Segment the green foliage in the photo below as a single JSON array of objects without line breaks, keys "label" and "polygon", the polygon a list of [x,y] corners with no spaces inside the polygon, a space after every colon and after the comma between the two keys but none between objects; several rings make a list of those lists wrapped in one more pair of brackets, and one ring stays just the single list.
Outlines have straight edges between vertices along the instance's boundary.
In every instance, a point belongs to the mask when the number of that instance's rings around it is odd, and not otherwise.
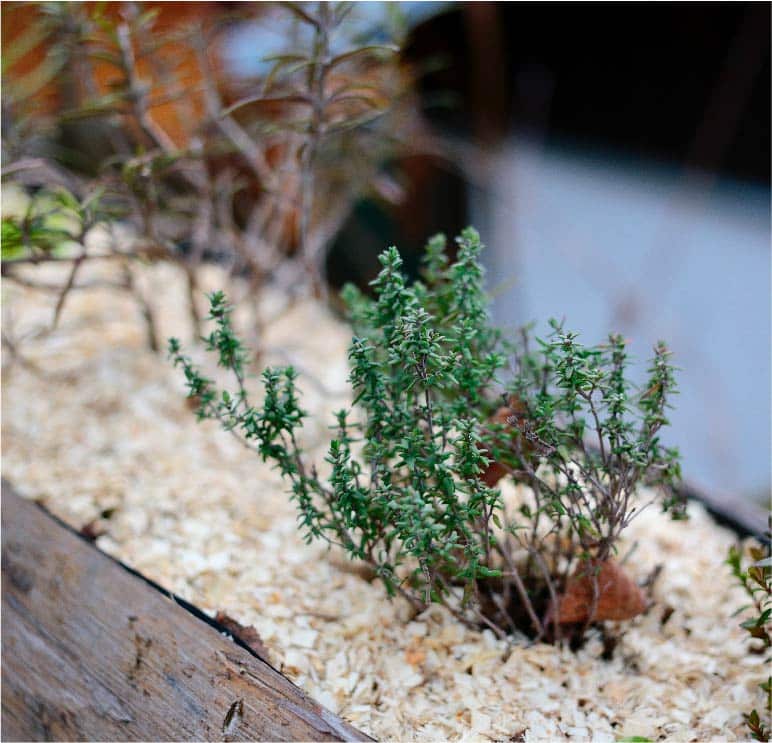
[{"label": "green foliage", "polygon": [[[508,603],[513,585],[536,633],[544,635],[547,621],[536,598],[546,581],[551,596],[563,588],[573,558],[605,559],[636,511],[632,492],[639,481],[666,486],[679,476],[677,452],[661,446],[657,433],[667,422],[664,412],[675,386],[666,347],[657,345],[645,391],[635,395],[625,373],[627,364],[623,340],[612,335],[607,346],[585,349],[557,323],[537,354],[529,351],[527,340],[513,348],[516,372],[506,386],[499,377],[507,361],[503,339],[491,325],[479,256],[482,246],[476,230],[463,230],[454,263],[449,261],[444,237],[433,237],[427,248],[421,281],[408,285],[396,247],[384,251],[371,299],[349,285],[343,292],[355,333],[349,351],[353,410],[340,410],[326,460],[331,471],[326,480],[305,465],[297,437],[304,415],[298,402],[293,369],[264,371],[265,399],[259,410],[248,403],[243,386],[244,349],[234,335],[222,293],[210,296],[215,330],[207,340],[220,365],[233,371],[239,390],[219,393],[171,340],[170,355],[185,373],[190,395],[197,399],[199,417],[215,418],[276,465],[291,484],[306,539],[323,539],[371,565],[391,594],[401,594],[418,609],[440,601],[462,620],[488,625],[501,635],[518,627]],[[515,478],[531,484],[535,501],[509,514],[500,491],[487,476],[494,459]],[[495,416],[505,389],[524,412],[503,422]],[[597,451],[586,439],[593,434]],[[514,557],[524,552],[525,563]]]},{"label": "green foliage", "polygon": [[[663,447],[658,432],[668,423],[666,411],[676,386],[668,349],[662,341],[656,345],[643,392],[636,393],[627,375],[629,363],[623,337],[612,333],[604,345],[588,348],[577,342],[577,334],[565,331],[561,323],[551,320],[552,334],[545,340],[538,339],[539,351],[531,351],[527,330],[523,332],[523,344],[513,349],[517,371],[508,388],[523,412],[520,424],[514,427],[514,446],[498,454],[501,460],[515,469],[522,467],[546,510],[565,511],[571,529],[586,553],[594,549],[597,560],[609,557],[618,538],[638,510],[629,500],[637,484],[645,479],[649,484],[672,486],[681,478],[678,449]],[[683,502],[672,498],[663,502],[675,518],[684,517]],[[529,448],[538,452],[543,469],[538,471],[532,457],[525,456]]]},{"label": "green foliage", "polygon": [[[750,611],[752,616],[744,621],[740,625],[752,639],[761,643],[761,651],[768,655],[772,644],[772,559],[768,542],[766,550],[760,547],[750,547],[749,554],[752,564],[744,566],[743,553],[738,547],[730,547],[726,562],[733,574],[748,596],[752,603],[741,608],[738,613]],[[772,674],[759,687],[764,693],[766,701],[764,720],[755,708],[745,716],[746,724],[754,739],[760,741],[769,741],[772,733]]]},{"label": "green foliage", "polygon": [[[769,741],[771,732],[769,727],[761,719],[757,710],[753,709],[750,714],[744,715],[746,725],[754,739],[760,741]],[[765,683],[760,685],[769,698],[772,678]],[[767,717],[769,717],[769,708],[767,712]]]}]

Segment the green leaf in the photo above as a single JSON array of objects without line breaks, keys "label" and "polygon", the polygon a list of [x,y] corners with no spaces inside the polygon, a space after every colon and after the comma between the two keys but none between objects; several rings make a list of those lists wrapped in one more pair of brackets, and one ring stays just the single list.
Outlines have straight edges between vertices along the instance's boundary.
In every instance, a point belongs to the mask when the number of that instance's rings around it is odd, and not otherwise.
[{"label": "green leaf", "polygon": [[486,577],[499,577],[502,575],[502,571],[498,569],[490,569],[482,565],[477,567],[477,572],[479,576]]}]

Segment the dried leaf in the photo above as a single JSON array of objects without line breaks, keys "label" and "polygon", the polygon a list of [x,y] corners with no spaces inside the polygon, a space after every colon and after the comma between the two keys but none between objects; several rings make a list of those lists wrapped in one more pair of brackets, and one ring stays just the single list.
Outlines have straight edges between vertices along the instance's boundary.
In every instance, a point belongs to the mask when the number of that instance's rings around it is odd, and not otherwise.
[{"label": "dried leaf", "polygon": [[246,645],[259,657],[267,663],[270,663],[269,652],[263,643],[256,629],[252,626],[244,626],[223,611],[218,611],[215,617],[215,621],[219,623],[230,633]]},{"label": "dried leaf", "polygon": [[97,538],[105,534],[105,530],[100,524],[98,519],[93,519],[80,528],[79,533],[89,541],[94,543],[97,539]]},{"label": "dried leaf", "polygon": [[[524,402],[514,395],[510,395],[506,405],[499,408],[491,419],[491,423],[500,427],[506,427],[514,432],[515,427],[520,431],[521,421],[526,411]],[[510,467],[494,460],[488,447],[482,446],[492,461],[488,466],[481,478],[488,487],[493,487],[504,477],[513,471]],[[521,444],[523,453],[527,455],[533,452],[533,446],[522,439]],[[506,434],[503,434],[501,439],[497,440],[497,445],[514,449],[514,444],[510,444],[506,439]]]},{"label": "dried leaf", "polygon": [[593,602],[593,583],[597,580],[598,598],[593,620],[598,621],[610,620],[619,621],[632,618],[642,613],[646,608],[646,602],[642,591],[637,585],[615,562],[610,560],[600,563],[592,561],[579,567],[568,580],[564,594],[560,600],[559,623],[575,623],[588,621]]}]

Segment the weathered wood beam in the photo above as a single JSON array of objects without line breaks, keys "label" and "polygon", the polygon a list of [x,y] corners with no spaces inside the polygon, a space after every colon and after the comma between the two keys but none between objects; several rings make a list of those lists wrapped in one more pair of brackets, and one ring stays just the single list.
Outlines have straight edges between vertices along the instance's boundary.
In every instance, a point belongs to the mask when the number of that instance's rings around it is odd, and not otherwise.
[{"label": "weathered wood beam", "polygon": [[2,740],[370,740],[367,736],[319,705],[264,661],[227,637],[140,577],[87,542],[35,504],[19,497],[3,482],[2,503]]}]

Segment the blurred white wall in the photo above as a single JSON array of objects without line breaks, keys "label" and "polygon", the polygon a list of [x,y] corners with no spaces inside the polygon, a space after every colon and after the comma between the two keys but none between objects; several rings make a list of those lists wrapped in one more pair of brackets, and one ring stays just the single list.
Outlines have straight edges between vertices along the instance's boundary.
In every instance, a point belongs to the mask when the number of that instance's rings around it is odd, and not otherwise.
[{"label": "blurred white wall", "polygon": [[770,207],[769,190],[655,166],[516,142],[495,157],[487,183],[473,196],[473,219],[488,244],[489,287],[496,293],[495,312],[499,325],[516,326],[535,319],[541,332],[549,316],[565,317],[567,327],[581,332],[584,343],[597,343],[613,330],[625,334],[642,373],[653,342],[663,337],[675,352],[681,392],[671,417],[673,427],[664,438],[682,449],[685,477],[713,492],[742,492],[758,498],[768,497],[770,481]]}]

